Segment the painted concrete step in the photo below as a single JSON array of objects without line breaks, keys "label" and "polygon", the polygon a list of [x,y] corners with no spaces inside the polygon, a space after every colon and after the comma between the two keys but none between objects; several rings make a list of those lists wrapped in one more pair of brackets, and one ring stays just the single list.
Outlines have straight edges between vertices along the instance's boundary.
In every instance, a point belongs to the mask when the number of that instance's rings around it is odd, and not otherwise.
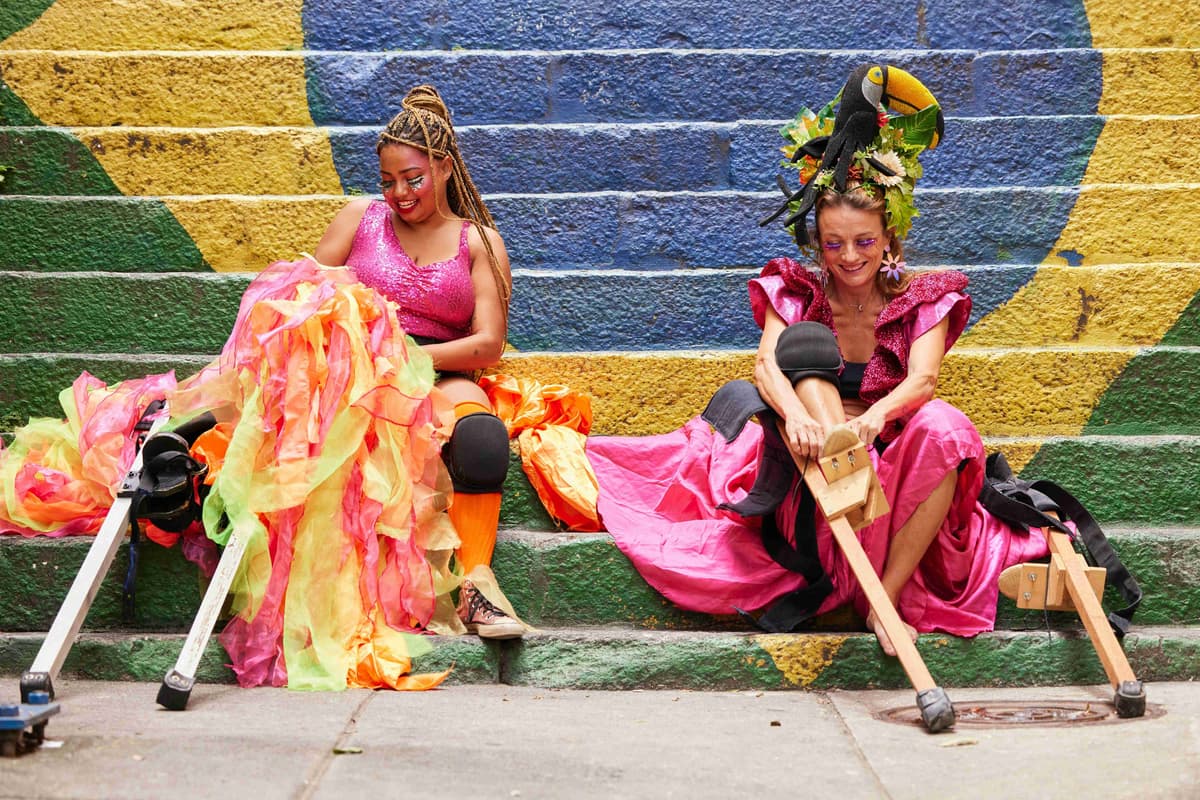
[{"label": "painted concrete step", "polygon": [[[520,641],[487,644],[472,636],[455,639],[433,637],[433,651],[415,660],[416,671],[436,671],[453,665],[450,683],[498,683],[560,689],[625,690],[650,689],[730,690],[907,688],[909,684],[897,660],[883,655],[872,634],[800,634],[778,635],[684,631],[647,631],[608,627],[539,630]],[[967,640],[933,633],[921,636],[917,647],[934,678],[943,688],[1106,684],[1103,669],[1087,636],[1072,632],[995,632]],[[61,674],[78,679],[159,681],[175,662],[184,635],[86,634],[74,646]],[[1143,628],[1126,636],[1123,646],[1133,670],[1152,697],[1154,681],[1195,680],[1200,652],[1200,629],[1193,626]],[[39,634],[0,634],[0,674],[14,679],[32,662],[42,641]],[[219,644],[211,640],[197,671],[199,681],[215,683],[235,682]]]},{"label": "painted concrete step", "polygon": [[[186,633],[85,632],[78,637],[63,666],[62,675],[81,678],[88,676],[103,680],[161,681],[175,664],[186,638]],[[431,649],[413,659],[415,672],[439,672],[454,667],[449,683],[495,683],[500,672],[501,661],[499,648],[474,636],[452,637],[422,637]],[[0,675],[17,676],[32,664],[44,639],[43,634],[0,632]],[[236,677],[228,665],[228,656],[214,636],[209,642],[200,660],[195,678],[203,683],[236,683]]]},{"label": "painted concrete step", "polygon": [[[939,396],[967,413],[985,438],[1010,437],[1040,441],[1053,438],[1098,435],[1097,444],[1104,444],[1107,434],[1120,434],[1113,447],[1141,449],[1154,445],[1154,436],[1193,436],[1198,432],[1183,395],[1154,391],[1155,381],[1171,381],[1183,386],[1194,380],[1200,360],[1197,348],[1082,347],[1005,350],[969,349],[965,346],[949,354],[940,377]],[[564,385],[592,399],[594,435],[644,435],[672,431],[703,410],[714,392],[728,381],[753,375],[753,352],[744,351],[509,354],[495,372],[538,381],[544,385]],[[173,369],[181,379],[199,370],[210,359],[196,356],[31,353],[0,356],[0,430],[13,430],[33,416],[62,417],[58,394],[85,370],[109,383]],[[1121,514],[1114,519],[1143,519],[1136,514]],[[1175,470],[1191,475],[1189,464]],[[1125,441],[1129,436],[1151,438]]]},{"label": "painted concrete step", "polygon": [[45,2],[18,3],[0,22],[0,39],[11,36],[10,45],[89,50],[138,50],[168,48],[184,50],[294,48],[354,50],[489,49],[555,50],[567,48],[789,48],[797,43],[796,31],[802,29],[806,46],[832,50],[850,48],[1010,49],[1096,47],[1194,46],[1200,39],[1194,20],[1184,14],[1163,20],[1164,9],[1122,5],[1112,7],[1032,0],[1017,8],[1001,0],[954,1],[932,7],[903,4],[881,8],[850,5],[815,14],[808,8],[783,9],[770,3],[748,2],[734,7],[717,0],[659,0],[585,5],[558,0],[532,5],[522,0],[493,0],[467,5],[425,0],[381,4],[367,0],[290,0],[265,16],[256,0],[228,0],[219,4],[113,6],[100,16],[86,0],[59,0],[47,8]]},{"label": "painted concrete step", "polygon": [[[918,75],[950,116],[1010,116],[1010,109],[1037,116],[1097,113],[1103,75],[1111,72],[1120,114],[1198,113],[1200,102],[1190,92],[1153,77],[1162,74],[1191,74],[1193,50],[1177,49],[929,50],[663,49],[356,52],[308,51],[142,51],[122,52],[0,49],[0,70],[13,94],[35,119],[53,126],[109,126],[343,125],[378,125],[393,114],[416,76],[441,88],[458,124],[748,119],[788,116],[803,102],[818,106],[834,96],[852,69],[865,61],[883,60]],[[797,76],[804,76],[804,97],[797,97]],[[491,87],[485,94],[473,89],[481,84]]]},{"label": "painted concrete step", "polygon": [[[750,313],[747,283],[760,273],[754,267],[673,271],[591,270],[568,271],[515,269],[508,342],[518,351],[566,352],[754,349],[761,334]],[[22,339],[5,343],[8,353],[97,352],[128,354],[172,353],[205,355],[218,353],[232,327],[243,293],[253,276],[239,273],[132,273],[117,279],[109,272],[60,272],[0,271],[0,327],[26,332]],[[1173,281],[1161,280],[1167,265],[1060,266],[1000,265],[957,267],[968,275],[972,305],[967,338],[952,355],[976,341],[986,341],[989,348],[1033,348],[1059,345],[1123,347],[1157,345],[1165,328],[1188,321],[1184,314],[1200,286],[1200,270],[1181,271]],[[997,316],[985,321],[986,338],[971,328],[1021,291],[1022,319],[1003,321]],[[1200,347],[1200,336],[1195,327],[1181,329],[1166,345]],[[1026,323],[1029,315],[1039,318],[1037,327]],[[1037,278],[1037,292],[1025,287]]]},{"label": "painted concrete step", "polygon": [[[941,396],[967,412],[979,427],[989,450],[1003,450],[1015,471],[1057,482],[1076,494],[1101,522],[1189,525],[1200,521],[1200,501],[1194,489],[1200,482],[1200,444],[1186,395],[1156,390],[1161,384],[1192,380],[1197,363],[1191,351],[1158,353],[1052,350],[1010,354],[955,350],[943,371]],[[509,357],[499,371],[550,385],[563,384],[591,396],[594,415],[592,435],[650,435],[677,429],[703,409],[715,390],[732,378],[751,374],[751,353],[701,353],[689,354],[582,354]],[[0,431],[12,431],[34,416],[62,417],[57,395],[85,370],[108,382],[176,369],[180,377],[192,374],[209,361],[206,357],[33,355],[0,357]],[[515,461],[506,490],[505,524],[515,527],[551,527]]]},{"label": "painted concrete step", "polygon": [[[379,179],[375,145],[381,123],[357,127],[93,127],[86,128],[0,127],[0,162],[12,168],[5,179],[6,194],[166,196],[224,194],[300,195],[345,192],[376,194]],[[779,170],[782,120],[792,109],[762,109],[782,118],[725,122],[584,123],[460,126],[457,131],[462,152],[482,193],[524,192],[669,191],[685,186],[694,191],[729,189],[755,192],[773,189]],[[1116,119],[1079,115],[1073,116],[947,119],[943,144],[921,157],[925,172],[921,188],[1078,185],[1102,128],[1116,136],[1120,129],[1143,140],[1198,138],[1200,117]],[[1133,173],[1125,163],[1097,175],[1104,183],[1137,183],[1147,174],[1170,174],[1177,183],[1200,182],[1200,165],[1167,163],[1166,152],[1149,146],[1142,173]],[[1062,142],[1065,150],[1045,148],[1046,141]],[[98,169],[83,168],[91,160]]]},{"label": "painted concrete step", "polygon": [[[293,259],[313,250],[331,219],[347,202],[345,195],[297,196],[52,197],[0,195],[0,227],[12,232],[0,257],[1,270],[61,272],[255,272],[280,259]],[[612,192],[549,194],[495,194],[485,198],[504,234],[508,253],[515,268],[563,270],[598,269],[666,270],[760,266],[772,258],[797,255],[796,246],[782,226],[760,227],[759,221],[778,207],[779,192],[706,191]],[[916,198],[922,214],[905,245],[906,258],[915,266],[1012,264],[1035,266],[1054,256],[1053,264],[1194,264],[1200,261],[1200,242],[1165,228],[1164,205],[1186,210],[1197,206],[1192,185],[1170,184],[1161,186],[997,187],[974,189],[919,189]],[[1068,223],[1079,205],[1087,207],[1087,227]],[[1103,234],[1118,222],[1129,234],[1116,239]],[[65,215],[77,222],[66,232],[57,223]]]},{"label": "painted concrete step", "polygon": [[1021,13],[999,0],[945,3],[916,14],[911,6],[871,7],[851,5],[816,14],[803,7],[788,9],[757,1],[733,6],[717,0],[658,0],[634,3],[584,4],[555,0],[534,5],[518,0],[493,0],[468,7],[427,0],[409,1],[382,19],[371,0],[308,0],[304,7],[305,42],[308,48],[350,50],[493,48],[548,50],[571,48],[789,48],[797,45],[797,30],[802,28],[804,45],[814,48],[902,49],[915,46],[938,48],[1025,48],[1034,40],[1039,48],[1088,47],[1092,42],[1087,18],[1069,5],[1041,0],[1022,7]]},{"label": "painted concrete step", "polygon": [[[500,534],[492,566],[519,615],[533,625],[552,626],[623,624],[643,629],[671,629],[748,631],[753,629],[731,611],[727,617],[684,612],[663,598],[645,582],[606,533],[582,534],[504,529]],[[1184,624],[1200,617],[1200,528],[1131,528],[1110,526],[1107,536],[1146,594],[1135,618],[1135,626]],[[204,590],[196,567],[185,560],[178,547],[169,549],[148,543],[141,546],[136,616],[128,622],[121,620],[121,589],[129,556],[123,545],[91,608],[85,627],[91,630],[120,629],[158,631],[187,630]],[[88,536],[61,540],[2,536],[0,548],[0,631],[47,631],[92,541]],[[997,627],[1014,630],[1080,629],[1076,615],[1022,611],[1006,598],[999,599]],[[863,630],[862,621],[849,612],[835,612],[815,624],[823,630]],[[1107,608],[1121,608],[1120,598],[1110,590]]]}]

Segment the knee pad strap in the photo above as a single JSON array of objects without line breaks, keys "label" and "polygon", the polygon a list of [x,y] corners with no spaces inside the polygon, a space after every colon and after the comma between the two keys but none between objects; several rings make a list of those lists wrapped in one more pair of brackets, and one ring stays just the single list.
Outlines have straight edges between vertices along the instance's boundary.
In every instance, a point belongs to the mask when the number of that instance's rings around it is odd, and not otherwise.
[{"label": "knee pad strap", "polygon": [[442,457],[450,475],[456,491],[467,494],[479,494],[499,492],[506,477],[509,463],[508,434],[503,422],[493,414],[478,412],[469,414],[457,420],[451,435],[442,452]]},{"label": "knee pad strap", "polygon": [[799,322],[789,326],[780,334],[775,351],[776,363],[794,386],[803,378],[817,377],[839,385],[839,373],[843,362],[833,331],[818,322]]}]

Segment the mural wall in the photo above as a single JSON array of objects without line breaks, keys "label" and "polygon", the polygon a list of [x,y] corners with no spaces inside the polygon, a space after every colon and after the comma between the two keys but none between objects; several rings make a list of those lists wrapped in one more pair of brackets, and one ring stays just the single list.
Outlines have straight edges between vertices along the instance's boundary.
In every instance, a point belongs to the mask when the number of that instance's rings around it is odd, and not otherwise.
[{"label": "mural wall", "polygon": [[0,18],[0,332],[0,430],[11,430],[31,415],[60,415],[56,395],[84,368],[109,381],[170,368],[191,373],[220,349],[248,280],[270,262],[309,252],[347,195],[375,192],[374,136],[412,84],[431,81],[443,92],[460,128],[465,155],[505,237],[516,274],[508,371],[578,388],[594,396],[596,432],[642,434],[670,429],[700,410],[716,385],[749,374],[757,334],[747,310],[745,283],[768,258],[796,253],[785,231],[756,224],[774,206],[780,125],[801,106],[826,102],[854,64],[879,60],[911,70],[937,95],[947,116],[946,143],[928,156],[907,261],[916,266],[955,266],[971,275],[972,326],[948,359],[940,393],[972,415],[991,446],[1003,448],[1013,463],[1071,486],[1104,519],[1179,523],[1200,519],[1195,492],[1200,440],[1189,402],[1197,394],[1200,335],[1200,159],[1200,24],[1182,3],[1060,2],[896,2],[868,9],[694,0],[605,3],[402,0],[144,0],[8,0]]}]

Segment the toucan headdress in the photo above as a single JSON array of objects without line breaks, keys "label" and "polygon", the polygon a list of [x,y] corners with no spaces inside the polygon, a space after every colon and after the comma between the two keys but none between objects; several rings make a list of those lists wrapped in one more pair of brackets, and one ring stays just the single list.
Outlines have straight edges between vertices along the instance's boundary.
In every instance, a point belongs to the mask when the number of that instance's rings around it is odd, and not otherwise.
[{"label": "toucan headdress", "polygon": [[[869,64],[855,68],[836,97],[815,113],[805,106],[781,132],[785,139],[783,167],[799,170],[801,188],[793,192],[781,177],[776,178],[788,201],[760,224],[766,225],[786,212],[785,224],[801,247],[810,243],[806,219],[822,190],[842,192],[861,186],[884,200],[888,227],[902,240],[908,233],[912,220],[918,213],[912,196],[916,181],[923,174],[917,155],[936,146],[944,134],[944,118],[935,98],[915,77],[897,67]],[[889,109],[900,115],[889,117]]]}]

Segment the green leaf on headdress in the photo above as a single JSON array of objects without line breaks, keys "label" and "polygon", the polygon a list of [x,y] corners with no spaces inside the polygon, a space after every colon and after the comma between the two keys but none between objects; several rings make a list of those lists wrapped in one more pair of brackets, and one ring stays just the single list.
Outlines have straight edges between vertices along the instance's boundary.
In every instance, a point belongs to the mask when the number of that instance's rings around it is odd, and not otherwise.
[{"label": "green leaf on headdress", "polygon": [[[842,91],[839,91],[837,95],[817,113],[817,119],[824,124],[825,120],[833,120],[835,116],[835,108],[840,101],[842,96]],[[832,126],[832,121],[829,125]]]},{"label": "green leaf on headdress", "polygon": [[885,202],[887,218],[897,237],[901,239],[906,237],[911,227],[911,220],[919,214],[913,201],[910,184],[903,183],[895,186],[887,187],[885,194]]},{"label": "green leaf on headdress", "polygon": [[939,106],[933,105],[912,114],[891,118],[889,122],[891,128],[903,130],[903,140],[905,144],[928,148],[932,144],[937,132],[937,122],[939,110]]}]

